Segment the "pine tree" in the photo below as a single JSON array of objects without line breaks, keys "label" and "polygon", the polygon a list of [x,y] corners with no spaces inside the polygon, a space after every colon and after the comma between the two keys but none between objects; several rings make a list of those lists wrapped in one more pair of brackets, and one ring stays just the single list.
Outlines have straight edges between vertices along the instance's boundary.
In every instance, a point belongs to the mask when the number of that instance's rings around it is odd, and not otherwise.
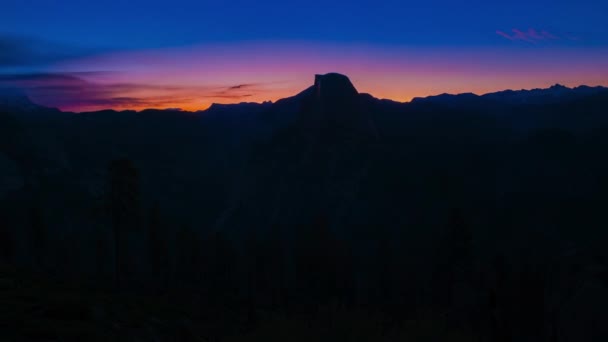
[{"label": "pine tree", "polygon": [[161,216],[160,207],[157,202],[150,210],[148,224],[148,241],[149,243],[148,252],[150,259],[151,268],[159,288],[164,289],[167,285],[167,280],[169,264],[169,257],[167,241],[167,236],[165,228],[165,224]]},{"label": "pine tree", "polygon": [[447,224],[447,234],[445,239],[440,243],[434,272],[433,273],[433,291],[432,296],[436,305],[444,307],[452,305],[452,295],[453,285],[458,282],[465,282],[470,280],[472,269],[472,233],[462,213],[459,209],[453,209],[449,217]]},{"label": "pine tree", "polygon": [[472,264],[472,233],[470,227],[465,220],[461,210],[454,209],[451,215],[448,224],[449,235],[448,246],[448,256],[451,261],[455,276],[462,277],[470,275]]},{"label": "pine tree", "polygon": [[300,290],[300,295],[304,296],[303,300],[312,303],[324,304],[335,298],[339,293],[339,284],[337,276],[338,266],[335,239],[329,228],[326,217],[321,216],[315,220],[313,224],[304,227],[300,230],[297,242],[295,259],[298,287]]},{"label": "pine tree", "polygon": [[285,244],[280,227],[276,225],[270,229],[265,245],[265,259],[267,263],[267,281],[271,297],[271,305],[275,308],[285,305],[287,280],[286,277],[287,258]]},{"label": "pine tree", "polygon": [[176,237],[177,257],[177,264],[176,266],[177,276],[183,288],[192,289],[197,284],[201,274],[201,259],[200,254],[201,245],[199,237],[197,234],[185,225],[183,225],[178,232]]},{"label": "pine tree", "polygon": [[230,293],[233,289],[232,277],[235,264],[235,252],[231,243],[227,236],[222,231],[215,231],[210,236],[206,245],[206,278],[211,293],[220,296]]},{"label": "pine tree", "polygon": [[335,289],[336,297],[339,301],[339,304],[350,308],[355,302],[357,291],[356,286],[355,263],[352,247],[346,240],[336,238],[334,247],[336,264],[335,266],[336,284]]},{"label": "pine tree", "polygon": [[6,226],[4,221],[0,221],[0,261],[9,263],[13,261],[14,251],[14,243],[12,235],[10,229]]},{"label": "pine tree", "polygon": [[378,242],[375,264],[378,278],[377,281],[377,293],[380,305],[385,311],[394,299],[395,284],[396,278],[395,276],[397,271],[395,267],[395,261],[393,251],[388,234],[384,233],[381,236]]},{"label": "pine tree", "polygon": [[507,261],[503,255],[499,255],[494,258],[492,265],[495,281],[491,284],[489,292],[490,322],[491,334],[492,340],[500,342],[505,341],[511,341],[511,314],[510,316],[512,300],[510,285],[510,272]]},{"label": "pine tree", "polygon": [[43,216],[42,209],[37,205],[35,205],[30,208],[29,216],[30,224],[30,234],[31,252],[34,259],[35,267],[40,268],[43,266],[44,257],[46,253],[47,241],[47,234]]},{"label": "pine tree", "polygon": [[253,301],[269,305],[275,309],[284,304],[285,294],[285,265],[286,257],[281,232],[278,226],[274,226],[265,236],[257,236],[252,232],[248,235],[247,242],[246,262],[248,275],[249,289]]},{"label": "pine tree", "polygon": [[111,162],[108,169],[109,179],[108,178],[107,203],[113,229],[115,246],[115,269],[116,285],[118,288],[122,287],[123,277],[131,271],[129,266],[130,262],[130,257],[127,242],[128,232],[137,231],[139,227],[139,203],[140,199],[139,188],[139,173],[131,161],[127,159],[119,159]]}]

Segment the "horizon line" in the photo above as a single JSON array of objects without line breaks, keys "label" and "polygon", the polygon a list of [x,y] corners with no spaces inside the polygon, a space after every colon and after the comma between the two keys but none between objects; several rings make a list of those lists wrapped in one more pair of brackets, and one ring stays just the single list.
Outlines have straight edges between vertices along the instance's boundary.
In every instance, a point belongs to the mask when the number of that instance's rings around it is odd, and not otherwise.
[{"label": "horizon line", "polygon": [[[208,106],[195,109],[185,109],[178,106],[156,107],[152,106],[139,109],[134,108],[118,108],[110,106],[94,110],[69,110],[63,109],[59,106],[46,105],[41,101],[37,101],[29,92],[28,87],[8,86],[4,86],[0,83],[0,89],[11,90],[17,90],[23,92],[30,102],[43,107],[54,109],[67,113],[72,113],[76,114],[83,113],[91,113],[103,111],[126,112],[142,112],[151,110],[164,111],[171,111],[187,113],[199,113],[207,111],[215,105],[227,106],[248,104],[253,105],[274,104],[282,100],[296,96],[301,93],[315,86],[312,85],[291,95],[278,98],[273,100],[228,102],[212,102]],[[480,97],[507,91],[525,91],[546,90],[556,86],[560,86],[572,90],[583,87],[608,89],[608,84],[604,85],[602,84],[592,85],[581,83],[569,86],[561,82],[547,82],[545,87],[517,88],[505,88],[493,91],[489,91],[481,93],[473,91],[469,92],[442,92],[421,96],[412,97],[405,101],[387,97],[378,97],[370,92],[361,92],[357,90],[358,95],[368,95],[380,101],[389,101],[400,104],[407,104],[419,99],[424,99],[433,97],[444,96],[472,95]],[[345,76],[350,80],[349,76],[339,73],[332,72],[323,74],[316,74],[314,75],[337,74]],[[227,88],[234,89],[240,88],[243,86],[249,86],[245,84]],[[358,88],[353,84],[356,90]]]},{"label": "horizon line", "polygon": [[[406,101],[401,101],[393,99],[377,97],[370,93],[357,91],[358,95],[368,95],[380,101],[389,101],[400,104],[407,104],[411,103],[415,100],[443,96],[449,96],[472,95],[479,97],[509,91],[517,92],[523,91],[547,90],[556,86],[560,86],[572,90],[583,87],[594,88],[602,88],[608,90],[608,85],[596,85],[580,84],[570,87],[558,82],[545,87],[511,89],[509,88],[483,93],[468,92],[454,93],[439,93],[423,96],[414,97]],[[194,110],[185,110],[181,108],[174,108],[170,107],[164,108],[152,108],[154,107],[139,109],[119,109],[107,108],[98,110],[77,112],[71,111],[64,111],[59,108],[54,108],[66,113],[72,113],[76,114],[85,113],[92,113],[104,111],[113,111],[118,113],[123,112],[134,112],[138,113],[146,111],[170,111],[186,113],[199,113],[208,111],[211,107],[219,105],[224,106],[253,105],[275,104],[280,101],[286,99],[296,96],[300,93],[310,88],[310,87],[288,97],[280,98],[276,100],[267,100],[259,102],[254,101],[228,102],[214,102],[205,108]]]}]

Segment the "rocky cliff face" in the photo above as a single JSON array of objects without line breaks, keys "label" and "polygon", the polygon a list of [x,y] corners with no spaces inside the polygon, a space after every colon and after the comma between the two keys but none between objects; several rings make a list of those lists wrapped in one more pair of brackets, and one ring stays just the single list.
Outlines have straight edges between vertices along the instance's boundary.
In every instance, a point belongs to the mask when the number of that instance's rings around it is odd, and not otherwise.
[{"label": "rocky cliff face", "polygon": [[347,76],[335,73],[331,73],[323,75],[315,75],[315,83],[302,101],[298,125],[308,139],[326,141],[328,137],[332,140],[353,139],[367,139],[375,136],[376,132],[373,128],[372,113],[365,110],[362,104],[365,100],[364,96],[360,95]]},{"label": "rocky cliff face", "polygon": [[322,75],[319,74],[315,75],[315,80],[314,85],[317,97],[324,101],[338,102],[339,101],[347,101],[352,100],[358,96],[358,92],[347,76],[335,73],[331,73]]}]

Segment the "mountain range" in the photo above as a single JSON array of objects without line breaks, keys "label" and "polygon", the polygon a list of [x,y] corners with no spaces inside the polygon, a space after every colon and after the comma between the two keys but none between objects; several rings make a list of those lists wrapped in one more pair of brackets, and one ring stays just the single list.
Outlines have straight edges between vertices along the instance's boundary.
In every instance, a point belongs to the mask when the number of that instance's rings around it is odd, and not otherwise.
[{"label": "mountain range", "polygon": [[[338,74],[315,75],[314,84],[297,95],[271,103],[214,104],[207,110],[194,113],[170,110],[108,111],[73,114],[34,105],[22,93],[4,90],[0,93],[1,126],[0,157],[4,164],[0,193],[5,198],[29,196],[40,186],[61,186],[67,190],[53,195],[92,198],[103,194],[106,168],[110,160],[129,157],[141,170],[145,205],[157,201],[167,207],[166,211],[192,225],[226,229],[239,227],[243,220],[265,227],[292,224],[321,213],[328,215],[336,228],[382,220],[387,224],[404,224],[424,214],[416,209],[434,193],[442,198],[433,203],[434,211],[457,204],[463,207],[486,206],[490,197],[498,207],[527,192],[546,197],[557,188],[566,197],[588,195],[597,191],[602,173],[595,168],[603,162],[589,154],[604,144],[608,122],[608,88],[581,86],[573,89],[558,85],[545,89],[506,91],[479,96],[474,94],[442,95],[415,99],[407,104],[377,99],[367,94],[360,94],[346,76]],[[401,222],[390,222],[399,211]],[[588,167],[574,167],[577,160]],[[552,159],[553,153],[561,154],[559,160]],[[204,206],[205,213],[195,212]]]},{"label": "mountain range", "polygon": [[[485,154],[485,162],[502,163],[511,151],[490,149],[517,145],[539,136],[543,139],[567,139],[560,143],[603,138],[601,133],[608,125],[605,112],[608,88],[580,86],[572,89],[559,85],[544,89],[514,91],[510,90],[478,96],[473,94],[441,95],[415,99],[408,103],[377,99],[368,94],[360,94],[346,76],[338,74],[315,75],[314,84],[297,95],[271,103],[214,104],[208,110],[192,113],[172,110],[116,111],[111,110],[78,114],[66,113],[33,104],[22,92],[4,89],[0,91],[2,143],[0,150],[2,158],[20,167],[24,184],[38,183],[36,174],[70,175],[70,181],[89,194],[102,192],[103,174],[109,160],[121,157],[134,159],[143,168],[144,188],[159,200],[174,203],[179,208],[189,208],[196,203],[185,198],[196,198],[212,189],[221,193],[203,201],[214,201],[207,222],[220,225],[231,212],[244,203],[265,203],[273,214],[266,217],[270,220],[281,220],[282,194],[297,181],[285,178],[319,173],[319,177],[338,177],[334,180],[325,179],[326,187],[336,188],[343,181],[343,189],[322,190],[317,205],[326,200],[323,210],[335,211],[336,200],[345,206],[359,196],[346,189],[360,188],[372,171],[382,165],[382,172],[390,172],[390,163],[404,167],[403,163],[415,162],[415,155],[422,155],[416,163],[459,162],[454,154],[443,155],[449,150],[471,144],[478,154]],[[267,198],[260,202],[249,197],[258,180],[248,178],[271,166],[279,169],[268,170],[269,187],[288,187],[274,190],[274,199]],[[403,175],[414,172],[415,167],[410,167]],[[181,200],[169,200],[177,193]],[[322,183],[320,179],[314,179],[317,187]],[[344,196],[349,197],[348,201],[337,199]],[[307,174],[299,170],[311,168]],[[157,184],[147,189],[146,184]],[[339,209],[352,212],[352,208]],[[297,207],[306,208],[298,202]]]},{"label": "mountain range", "polygon": [[[390,307],[395,303],[406,313],[435,306],[437,297],[453,295],[452,315],[459,318],[467,312],[480,312],[480,322],[492,328],[486,317],[500,309],[506,316],[499,321],[520,323],[512,332],[526,337],[530,330],[560,327],[559,336],[579,336],[582,330],[593,336],[605,336],[601,324],[587,323],[604,312],[608,297],[608,218],[605,214],[608,178],[608,88],[583,86],[572,89],[557,85],[547,89],[506,91],[478,96],[473,94],[431,96],[404,104],[359,93],[347,77],[339,74],[316,75],[311,86],[294,96],[271,103],[215,104],[205,111],[156,110],[68,113],[34,104],[20,91],[0,89],[0,243],[13,247],[17,263],[31,265],[38,245],[46,245],[44,263],[59,273],[99,283],[113,278],[109,246],[124,242],[133,256],[134,272],[146,272],[146,255],[172,269],[173,286],[195,283],[208,289],[214,283],[197,278],[203,267],[218,267],[221,286],[251,294],[246,269],[254,252],[247,247],[258,235],[273,238],[271,261],[257,265],[255,277],[268,278],[269,287],[301,303],[315,303],[305,296],[334,291],[344,298]],[[120,216],[109,213],[108,205],[131,218],[121,238],[115,232]],[[446,267],[464,272],[462,264],[475,269],[464,286]],[[139,289],[150,288],[163,277],[156,272],[140,278]],[[235,245],[242,262],[228,252],[226,237]],[[144,246],[151,241],[165,250],[151,253]],[[226,278],[226,264],[242,266],[229,271],[237,282]],[[499,305],[489,300],[487,291],[496,291]],[[198,236],[211,236],[211,242],[197,244]],[[381,295],[385,285],[393,288],[392,295]],[[301,281],[310,281],[308,290],[302,292]],[[117,187],[125,197],[113,198]],[[122,167],[122,178],[117,178],[116,167]],[[280,280],[290,285],[278,290]],[[296,260],[314,263],[302,266]],[[165,229],[159,240],[158,227]]]}]

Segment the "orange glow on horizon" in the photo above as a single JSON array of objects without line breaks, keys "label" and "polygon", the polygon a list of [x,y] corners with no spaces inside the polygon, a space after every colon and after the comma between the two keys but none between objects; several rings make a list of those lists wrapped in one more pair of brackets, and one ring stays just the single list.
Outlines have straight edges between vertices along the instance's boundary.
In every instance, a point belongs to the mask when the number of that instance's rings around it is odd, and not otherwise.
[{"label": "orange glow on horizon", "polygon": [[[212,103],[271,102],[294,95],[314,84],[314,74],[337,72],[347,75],[360,93],[368,93],[378,98],[406,102],[416,97],[423,97],[446,93],[460,93],[469,92],[481,94],[509,89],[545,88],[557,83],[572,87],[584,84],[589,86],[608,85],[608,49],[603,48],[580,50],[570,49],[483,49],[382,47],[312,43],[250,42],[230,45],[198,46],[141,51],[118,52],[69,61],[54,66],[60,77],[21,83],[34,102],[68,111],[82,112],[105,109],[132,110],[178,108],[188,111],[206,110]],[[110,70],[107,72],[88,72],[91,70]]]}]

